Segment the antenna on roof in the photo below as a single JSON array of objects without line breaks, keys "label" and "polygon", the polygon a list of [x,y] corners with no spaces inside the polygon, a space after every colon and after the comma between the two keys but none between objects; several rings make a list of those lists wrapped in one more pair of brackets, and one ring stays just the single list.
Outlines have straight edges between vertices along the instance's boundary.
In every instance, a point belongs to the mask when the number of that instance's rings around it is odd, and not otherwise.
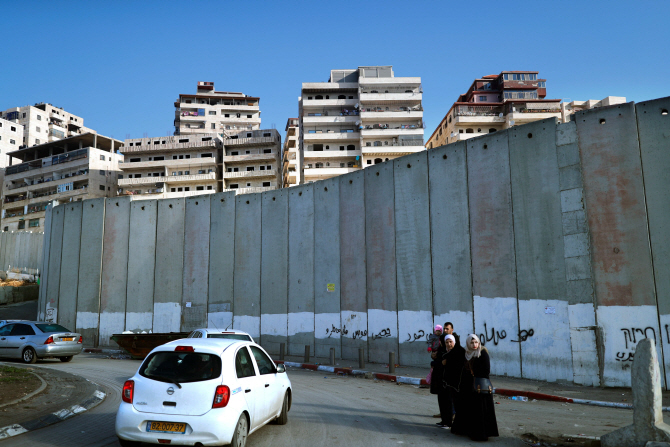
[{"label": "antenna on roof", "polygon": [[211,323],[215,328],[216,329],[219,331],[220,331],[214,322],[208,314],[208,322],[212,322]]}]

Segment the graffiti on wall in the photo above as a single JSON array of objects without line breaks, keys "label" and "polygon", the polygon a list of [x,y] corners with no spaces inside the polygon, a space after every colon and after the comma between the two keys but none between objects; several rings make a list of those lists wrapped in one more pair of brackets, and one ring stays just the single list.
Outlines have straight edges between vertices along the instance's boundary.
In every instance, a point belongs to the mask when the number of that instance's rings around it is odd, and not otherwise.
[{"label": "graffiti on wall", "polygon": [[[648,338],[653,338],[656,344],[658,342],[655,331],[653,327],[639,328],[632,327],[630,328],[621,328],[624,338],[625,350],[616,353],[616,361],[623,362],[633,362],[634,358],[634,348],[637,342],[640,340]],[[625,369],[630,367],[630,364],[625,364],[621,367]],[[666,325],[666,333],[668,329],[668,325]]]}]

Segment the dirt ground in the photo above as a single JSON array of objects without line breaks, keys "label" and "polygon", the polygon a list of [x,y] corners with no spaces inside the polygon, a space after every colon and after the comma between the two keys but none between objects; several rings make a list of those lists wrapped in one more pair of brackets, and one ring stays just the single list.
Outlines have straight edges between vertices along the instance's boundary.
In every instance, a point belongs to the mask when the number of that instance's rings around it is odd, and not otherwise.
[{"label": "dirt ground", "polygon": [[10,366],[2,366],[0,369],[0,406],[25,396],[40,387],[41,381],[27,369]]}]

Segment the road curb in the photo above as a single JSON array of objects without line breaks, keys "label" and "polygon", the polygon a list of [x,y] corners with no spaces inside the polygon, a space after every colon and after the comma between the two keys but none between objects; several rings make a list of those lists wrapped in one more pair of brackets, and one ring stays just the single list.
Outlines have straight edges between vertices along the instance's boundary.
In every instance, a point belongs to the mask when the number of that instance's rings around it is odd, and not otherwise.
[{"label": "road curb", "polygon": [[64,420],[93,408],[101,403],[105,399],[106,395],[100,386],[96,384],[96,390],[86,399],[79,403],[52,413],[46,416],[28,421],[20,424],[15,424],[0,428],[0,440],[8,438],[45,427]]},{"label": "road curb", "polygon": [[[381,373],[377,373],[363,370],[354,370],[350,368],[343,368],[321,365],[282,361],[274,361],[278,364],[281,363],[286,366],[298,368],[351,375],[357,376],[362,375],[368,375],[372,378],[385,381],[408,384],[418,386],[424,385],[429,386],[425,379]],[[626,409],[633,410],[633,404],[572,398],[529,391],[500,388],[494,388],[494,394],[504,396],[520,396],[542,401],[565,403],[614,408]],[[670,407],[663,407],[663,412],[670,412]]]},{"label": "road curb", "polygon": [[12,405],[25,400],[29,399],[43,391],[47,386],[47,382],[43,378],[33,371],[28,371],[32,374],[38,378],[41,382],[40,387],[36,390],[23,397],[7,403],[0,405],[0,408]]}]

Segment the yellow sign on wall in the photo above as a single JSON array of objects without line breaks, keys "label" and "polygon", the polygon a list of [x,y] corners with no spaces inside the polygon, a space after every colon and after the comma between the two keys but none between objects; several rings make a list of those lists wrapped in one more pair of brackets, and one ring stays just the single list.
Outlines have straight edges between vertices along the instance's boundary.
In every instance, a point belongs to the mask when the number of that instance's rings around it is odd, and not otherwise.
[{"label": "yellow sign on wall", "polygon": [[328,283],[327,286],[327,292],[335,292],[335,284],[333,283]]}]

